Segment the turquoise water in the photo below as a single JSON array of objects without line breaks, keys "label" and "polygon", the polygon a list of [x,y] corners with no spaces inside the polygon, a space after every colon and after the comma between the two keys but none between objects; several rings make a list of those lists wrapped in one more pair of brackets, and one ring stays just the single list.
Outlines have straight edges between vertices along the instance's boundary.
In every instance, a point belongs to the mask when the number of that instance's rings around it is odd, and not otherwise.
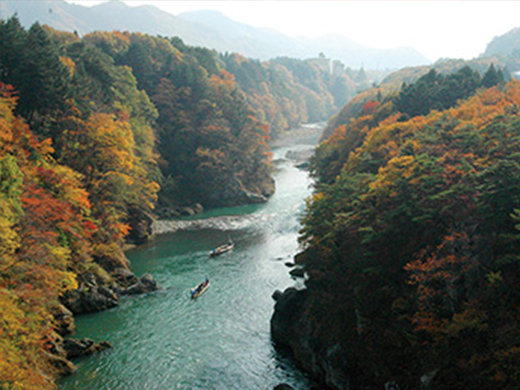
[{"label": "turquoise water", "polygon": [[[119,307],[104,312],[81,316],[76,319],[77,331],[74,337],[109,341],[114,348],[94,356],[75,361],[78,368],[77,373],[59,382],[62,390],[94,390],[243,389],[271,389],[279,383],[288,383],[296,389],[308,389],[313,385],[293,364],[291,360],[275,351],[270,341],[269,324],[274,305],[271,295],[276,288],[281,290],[300,282],[292,280],[284,263],[291,260],[299,249],[297,241],[300,217],[304,209],[304,200],[310,193],[310,181],[306,172],[297,169],[292,161],[283,159],[288,148],[275,150],[278,170],[275,176],[277,191],[267,204],[214,210],[193,220],[183,221],[171,229],[175,232],[159,235],[154,241],[127,253],[137,276],[146,272],[152,274],[162,288],[157,292],[122,299]],[[210,279],[211,286],[199,299],[189,299],[189,290],[206,277]],[[230,236],[235,243],[235,249],[218,257],[209,257],[210,250],[226,241]],[[304,149],[310,146],[299,145],[290,149]]]}]

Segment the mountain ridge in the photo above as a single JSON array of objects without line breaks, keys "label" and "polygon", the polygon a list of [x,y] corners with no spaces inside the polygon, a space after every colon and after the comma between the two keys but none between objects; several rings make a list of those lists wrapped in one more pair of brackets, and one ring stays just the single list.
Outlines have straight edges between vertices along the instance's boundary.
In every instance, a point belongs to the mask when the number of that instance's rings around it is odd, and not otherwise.
[{"label": "mountain ridge", "polygon": [[[236,52],[248,57],[261,60],[267,60],[278,57],[287,56],[302,59],[315,57],[322,52],[331,58],[341,60],[347,67],[374,69],[393,69],[409,66],[431,64],[430,60],[412,47],[405,51],[401,48],[393,49],[378,49],[362,45],[345,37],[336,38],[332,44],[324,37],[318,38],[290,37],[270,28],[251,26],[232,19],[218,11],[210,10],[186,12],[174,15],[151,5],[131,7],[120,1],[110,1],[90,7],[69,3],[64,0],[40,0],[16,1],[8,0],[2,2],[1,18],[7,18],[17,13],[22,25],[27,28],[37,21],[41,24],[46,24],[54,28],[72,32],[76,31],[80,35],[99,30],[111,31],[122,30],[173,37],[179,37],[188,45],[205,47],[222,52]],[[347,49],[353,46],[357,47],[355,51]]]}]

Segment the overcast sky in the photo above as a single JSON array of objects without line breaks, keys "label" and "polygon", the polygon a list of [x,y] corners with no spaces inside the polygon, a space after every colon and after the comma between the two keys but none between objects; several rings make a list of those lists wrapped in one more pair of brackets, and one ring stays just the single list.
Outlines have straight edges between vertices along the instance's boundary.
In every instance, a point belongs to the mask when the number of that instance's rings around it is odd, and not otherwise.
[{"label": "overcast sky", "polygon": [[[331,33],[343,35],[360,43],[379,48],[394,48],[402,46],[410,46],[418,50],[433,61],[443,57],[468,59],[476,57],[484,51],[488,43],[496,36],[501,35],[516,27],[520,27],[520,1],[475,1],[471,0],[455,1],[442,0],[426,1],[406,0],[402,1],[382,0],[345,1],[341,0],[330,1],[322,0],[290,1],[240,0],[228,1],[212,0],[208,1],[156,0],[122,0],[130,6],[150,4],[176,15],[189,10],[213,9],[220,11],[236,21],[259,27],[269,27],[291,36],[302,36],[315,37]],[[66,0],[85,5],[92,5],[104,2],[98,0]]]}]

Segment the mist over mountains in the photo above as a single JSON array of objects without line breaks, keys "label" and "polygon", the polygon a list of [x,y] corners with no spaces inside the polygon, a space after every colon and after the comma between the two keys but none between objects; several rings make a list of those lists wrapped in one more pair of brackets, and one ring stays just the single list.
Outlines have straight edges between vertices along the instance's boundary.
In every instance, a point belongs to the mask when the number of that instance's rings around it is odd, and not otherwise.
[{"label": "mist over mountains", "polygon": [[247,57],[263,60],[284,56],[302,59],[316,57],[323,52],[327,57],[339,60],[349,67],[371,69],[390,69],[427,64],[432,62],[415,49],[408,47],[392,49],[378,49],[362,45],[345,37],[333,35],[312,39],[303,37],[293,38],[271,29],[253,27],[231,19],[217,11],[197,11],[182,13],[176,16],[152,6],[131,7],[120,1],[114,0],[91,7],[67,3],[63,0],[35,0],[19,1],[10,0],[2,2],[0,10],[2,18],[8,18],[16,13],[22,24],[27,28],[37,21],[41,24],[47,24],[54,28],[71,32],[76,31],[79,35],[98,30],[118,30],[144,33],[169,37],[178,36],[188,45],[207,47],[222,52],[237,52]]},{"label": "mist over mountains", "polygon": [[484,55],[489,56],[496,55],[509,56],[513,55],[518,56],[520,53],[520,27],[511,30],[505,34],[495,37],[487,46]]}]

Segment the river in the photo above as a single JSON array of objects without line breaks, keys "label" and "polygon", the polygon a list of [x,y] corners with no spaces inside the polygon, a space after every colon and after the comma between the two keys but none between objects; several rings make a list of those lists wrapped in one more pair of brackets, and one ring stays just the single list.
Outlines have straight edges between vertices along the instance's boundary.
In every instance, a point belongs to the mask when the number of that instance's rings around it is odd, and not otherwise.
[{"label": "river", "polygon": [[[97,355],[75,361],[78,369],[72,376],[62,379],[59,383],[61,390],[166,390],[173,389],[228,390],[232,389],[249,390],[271,389],[279,383],[287,383],[296,389],[307,390],[313,386],[312,382],[294,366],[290,358],[281,355],[272,347],[269,328],[274,305],[271,295],[277,289],[282,289],[302,282],[291,279],[285,262],[291,261],[299,249],[297,239],[300,226],[299,221],[304,210],[304,200],[310,193],[311,182],[306,172],[296,168],[295,161],[285,158],[288,151],[300,151],[313,147],[309,145],[298,145],[274,149],[276,192],[267,204],[212,210],[193,219],[166,226],[171,232],[159,235],[151,242],[127,253],[135,273],[139,276],[145,272],[153,275],[161,287],[160,291],[140,296],[124,297],[116,309],[76,317],[77,331],[73,337],[109,341],[114,347]],[[211,259],[208,254],[211,249],[227,241],[229,236],[235,242],[235,250]],[[189,298],[189,289],[206,278],[210,279],[210,288],[195,301]]]}]

